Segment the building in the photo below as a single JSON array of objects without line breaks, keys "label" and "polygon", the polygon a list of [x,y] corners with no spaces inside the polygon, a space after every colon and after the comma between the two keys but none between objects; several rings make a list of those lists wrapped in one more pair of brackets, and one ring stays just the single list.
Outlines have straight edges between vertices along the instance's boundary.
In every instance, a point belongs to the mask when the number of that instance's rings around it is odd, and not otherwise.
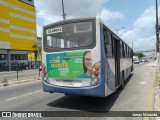
[{"label": "building", "polygon": [[28,64],[28,53],[32,52],[37,51],[37,48],[33,47],[36,43],[37,45],[36,24],[36,15],[35,11],[34,0],[0,0],[0,70],[13,70],[17,66],[17,62],[19,64]]}]

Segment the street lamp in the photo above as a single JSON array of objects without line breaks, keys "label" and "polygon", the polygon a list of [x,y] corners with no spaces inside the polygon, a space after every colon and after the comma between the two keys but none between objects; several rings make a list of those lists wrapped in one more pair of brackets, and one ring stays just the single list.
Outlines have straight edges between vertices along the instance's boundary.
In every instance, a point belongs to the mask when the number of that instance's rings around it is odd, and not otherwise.
[{"label": "street lamp", "polygon": [[158,20],[159,22],[158,17],[158,0],[156,0],[156,50],[158,54],[157,53],[157,58],[159,55],[159,25]]},{"label": "street lamp", "polygon": [[118,31],[125,28],[126,27],[123,27],[116,30],[117,31],[117,35],[118,35]]}]

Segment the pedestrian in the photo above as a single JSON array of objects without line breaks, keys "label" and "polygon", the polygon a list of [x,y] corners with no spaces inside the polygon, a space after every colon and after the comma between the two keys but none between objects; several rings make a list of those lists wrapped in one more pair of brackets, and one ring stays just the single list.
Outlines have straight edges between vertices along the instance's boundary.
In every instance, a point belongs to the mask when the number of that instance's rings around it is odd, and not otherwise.
[{"label": "pedestrian", "polygon": [[42,69],[42,65],[40,65],[39,70],[40,72]]}]

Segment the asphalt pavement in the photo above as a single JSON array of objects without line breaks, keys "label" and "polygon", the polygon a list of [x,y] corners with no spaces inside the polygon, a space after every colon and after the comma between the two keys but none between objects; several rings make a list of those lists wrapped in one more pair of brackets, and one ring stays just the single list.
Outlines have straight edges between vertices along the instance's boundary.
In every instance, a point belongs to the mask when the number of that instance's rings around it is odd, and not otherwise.
[{"label": "asphalt pavement", "polygon": [[[0,111],[97,111],[97,112],[101,111],[105,112],[106,111],[152,111],[153,109],[153,100],[154,86],[153,88],[154,81],[154,77],[156,66],[151,62],[148,63],[143,63],[135,66],[133,74],[131,75],[125,83],[125,87],[122,91],[122,89],[118,89],[115,93],[105,98],[86,97],[78,96],[65,96],[64,94],[60,93],[47,93],[43,92],[42,88],[41,81],[36,81],[27,83],[19,84],[14,85],[6,87],[0,87]],[[123,120],[147,120],[152,118],[134,117],[111,118],[107,117],[85,117],[81,116],[81,117],[64,117],[42,118],[37,118],[37,120],[41,120],[45,119],[50,120],[66,120],[64,119],[71,120],[75,119],[80,120],[86,120],[90,119],[97,120],[97,119],[110,120],[118,119]],[[22,118],[27,120],[31,120],[34,118]]]}]

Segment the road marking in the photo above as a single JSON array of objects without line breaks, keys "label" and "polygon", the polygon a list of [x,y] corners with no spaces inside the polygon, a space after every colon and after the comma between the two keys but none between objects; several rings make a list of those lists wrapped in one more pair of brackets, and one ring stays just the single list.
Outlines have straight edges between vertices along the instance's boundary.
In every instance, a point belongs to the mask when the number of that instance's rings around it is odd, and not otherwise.
[{"label": "road marking", "polygon": [[[150,92],[148,98],[146,111],[150,111],[152,99],[153,93],[154,82],[155,78],[153,78],[150,88]],[[148,117],[144,117],[144,120],[148,120]],[[154,75],[154,77],[155,77],[155,76]]]},{"label": "road marking", "polygon": [[141,82],[138,84],[146,84],[146,82]]},{"label": "road marking", "polygon": [[25,94],[20,96],[14,97],[7,99],[7,101],[8,101],[22,97],[34,94],[35,93],[41,92],[43,90],[39,90],[37,91]]}]

